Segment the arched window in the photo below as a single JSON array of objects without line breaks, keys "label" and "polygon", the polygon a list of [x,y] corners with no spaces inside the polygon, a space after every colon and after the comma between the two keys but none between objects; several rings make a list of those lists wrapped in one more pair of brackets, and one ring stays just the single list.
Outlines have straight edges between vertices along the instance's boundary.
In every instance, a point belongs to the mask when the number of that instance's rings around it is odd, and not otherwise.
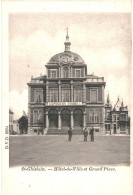
[{"label": "arched window", "polygon": [[43,123],[44,114],[42,110],[40,110],[39,113],[38,117],[38,121],[39,123]]},{"label": "arched window", "polygon": [[63,71],[63,78],[68,78],[69,76],[69,70],[67,66],[64,66]]},{"label": "arched window", "polygon": [[94,112],[95,111],[91,110],[89,112],[89,121],[90,123],[94,123]]},{"label": "arched window", "polygon": [[98,111],[95,111],[94,116],[94,123],[98,123],[99,121]]},{"label": "arched window", "polygon": [[38,111],[36,109],[33,113],[33,122],[36,123],[38,122]]},{"label": "arched window", "polygon": [[58,111],[55,109],[51,109],[50,111],[49,109],[49,114],[58,114]]}]

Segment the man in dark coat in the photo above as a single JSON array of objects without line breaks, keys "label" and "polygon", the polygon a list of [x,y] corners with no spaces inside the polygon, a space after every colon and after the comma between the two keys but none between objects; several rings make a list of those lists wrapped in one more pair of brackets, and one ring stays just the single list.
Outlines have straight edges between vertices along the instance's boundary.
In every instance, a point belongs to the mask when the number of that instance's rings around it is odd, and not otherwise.
[{"label": "man in dark coat", "polygon": [[88,142],[87,141],[88,132],[86,128],[84,130],[84,142]]},{"label": "man in dark coat", "polygon": [[71,141],[72,135],[72,131],[71,127],[68,131],[68,141]]},{"label": "man in dark coat", "polygon": [[91,143],[93,141],[94,143],[94,129],[93,126],[90,130],[90,131]]}]

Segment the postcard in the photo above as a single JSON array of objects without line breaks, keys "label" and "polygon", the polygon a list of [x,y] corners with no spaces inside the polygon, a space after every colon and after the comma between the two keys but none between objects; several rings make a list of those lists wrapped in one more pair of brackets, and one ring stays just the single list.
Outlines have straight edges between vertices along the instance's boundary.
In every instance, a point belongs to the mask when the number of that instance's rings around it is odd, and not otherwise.
[{"label": "postcard", "polygon": [[99,194],[126,194],[133,193],[133,185],[132,141],[132,58],[131,1],[117,1],[112,1],[11,1],[3,1],[2,4],[2,74],[2,194],[19,195],[45,194],[49,195],[60,194],[78,195]]}]

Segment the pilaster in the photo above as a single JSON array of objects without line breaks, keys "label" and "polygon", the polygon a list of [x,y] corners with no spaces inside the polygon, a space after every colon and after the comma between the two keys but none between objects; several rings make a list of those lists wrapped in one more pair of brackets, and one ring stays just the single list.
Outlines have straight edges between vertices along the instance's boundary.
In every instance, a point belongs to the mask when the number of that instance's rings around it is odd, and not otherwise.
[{"label": "pilaster", "polygon": [[86,86],[84,82],[83,85],[83,91],[82,95],[83,103],[86,103]]},{"label": "pilaster", "polygon": [[48,114],[48,110],[46,110],[46,130],[50,129],[49,128],[49,121]]},{"label": "pilaster", "polygon": [[49,81],[46,81],[46,102],[49,102]]},{"label": "pilaster", "polygon": [[72,131],[74,126],[73,114],[73,110],[71,110],[71,125]]},{"label": "pilaster", "polygon": [[59,109],[58,112],[58,130],[61,130],[61,114]]},{"label": "pilaster", "polygon": [[83,111],[83,128],[87,127],[86,126],[86,111]]},{"label": "pilaster", "polygon": [[71,81],[71,102],[73,102],[73,94],[74,96],[73,87],[73,81]]},{"label": "pilaster", "polygon": [[58,95],[58,101],[61,102],[61,81],[58,81],[58,85],[59,87],[58,90],[59,88]]}]

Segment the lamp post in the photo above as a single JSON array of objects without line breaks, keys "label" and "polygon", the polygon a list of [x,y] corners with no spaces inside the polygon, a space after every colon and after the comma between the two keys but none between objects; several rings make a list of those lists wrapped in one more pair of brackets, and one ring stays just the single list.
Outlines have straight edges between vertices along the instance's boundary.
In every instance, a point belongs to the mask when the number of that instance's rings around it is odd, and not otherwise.
[{"label": "lamp post", "polygon": [[39,134],[39,112],[38,114],[38,136]]}]

